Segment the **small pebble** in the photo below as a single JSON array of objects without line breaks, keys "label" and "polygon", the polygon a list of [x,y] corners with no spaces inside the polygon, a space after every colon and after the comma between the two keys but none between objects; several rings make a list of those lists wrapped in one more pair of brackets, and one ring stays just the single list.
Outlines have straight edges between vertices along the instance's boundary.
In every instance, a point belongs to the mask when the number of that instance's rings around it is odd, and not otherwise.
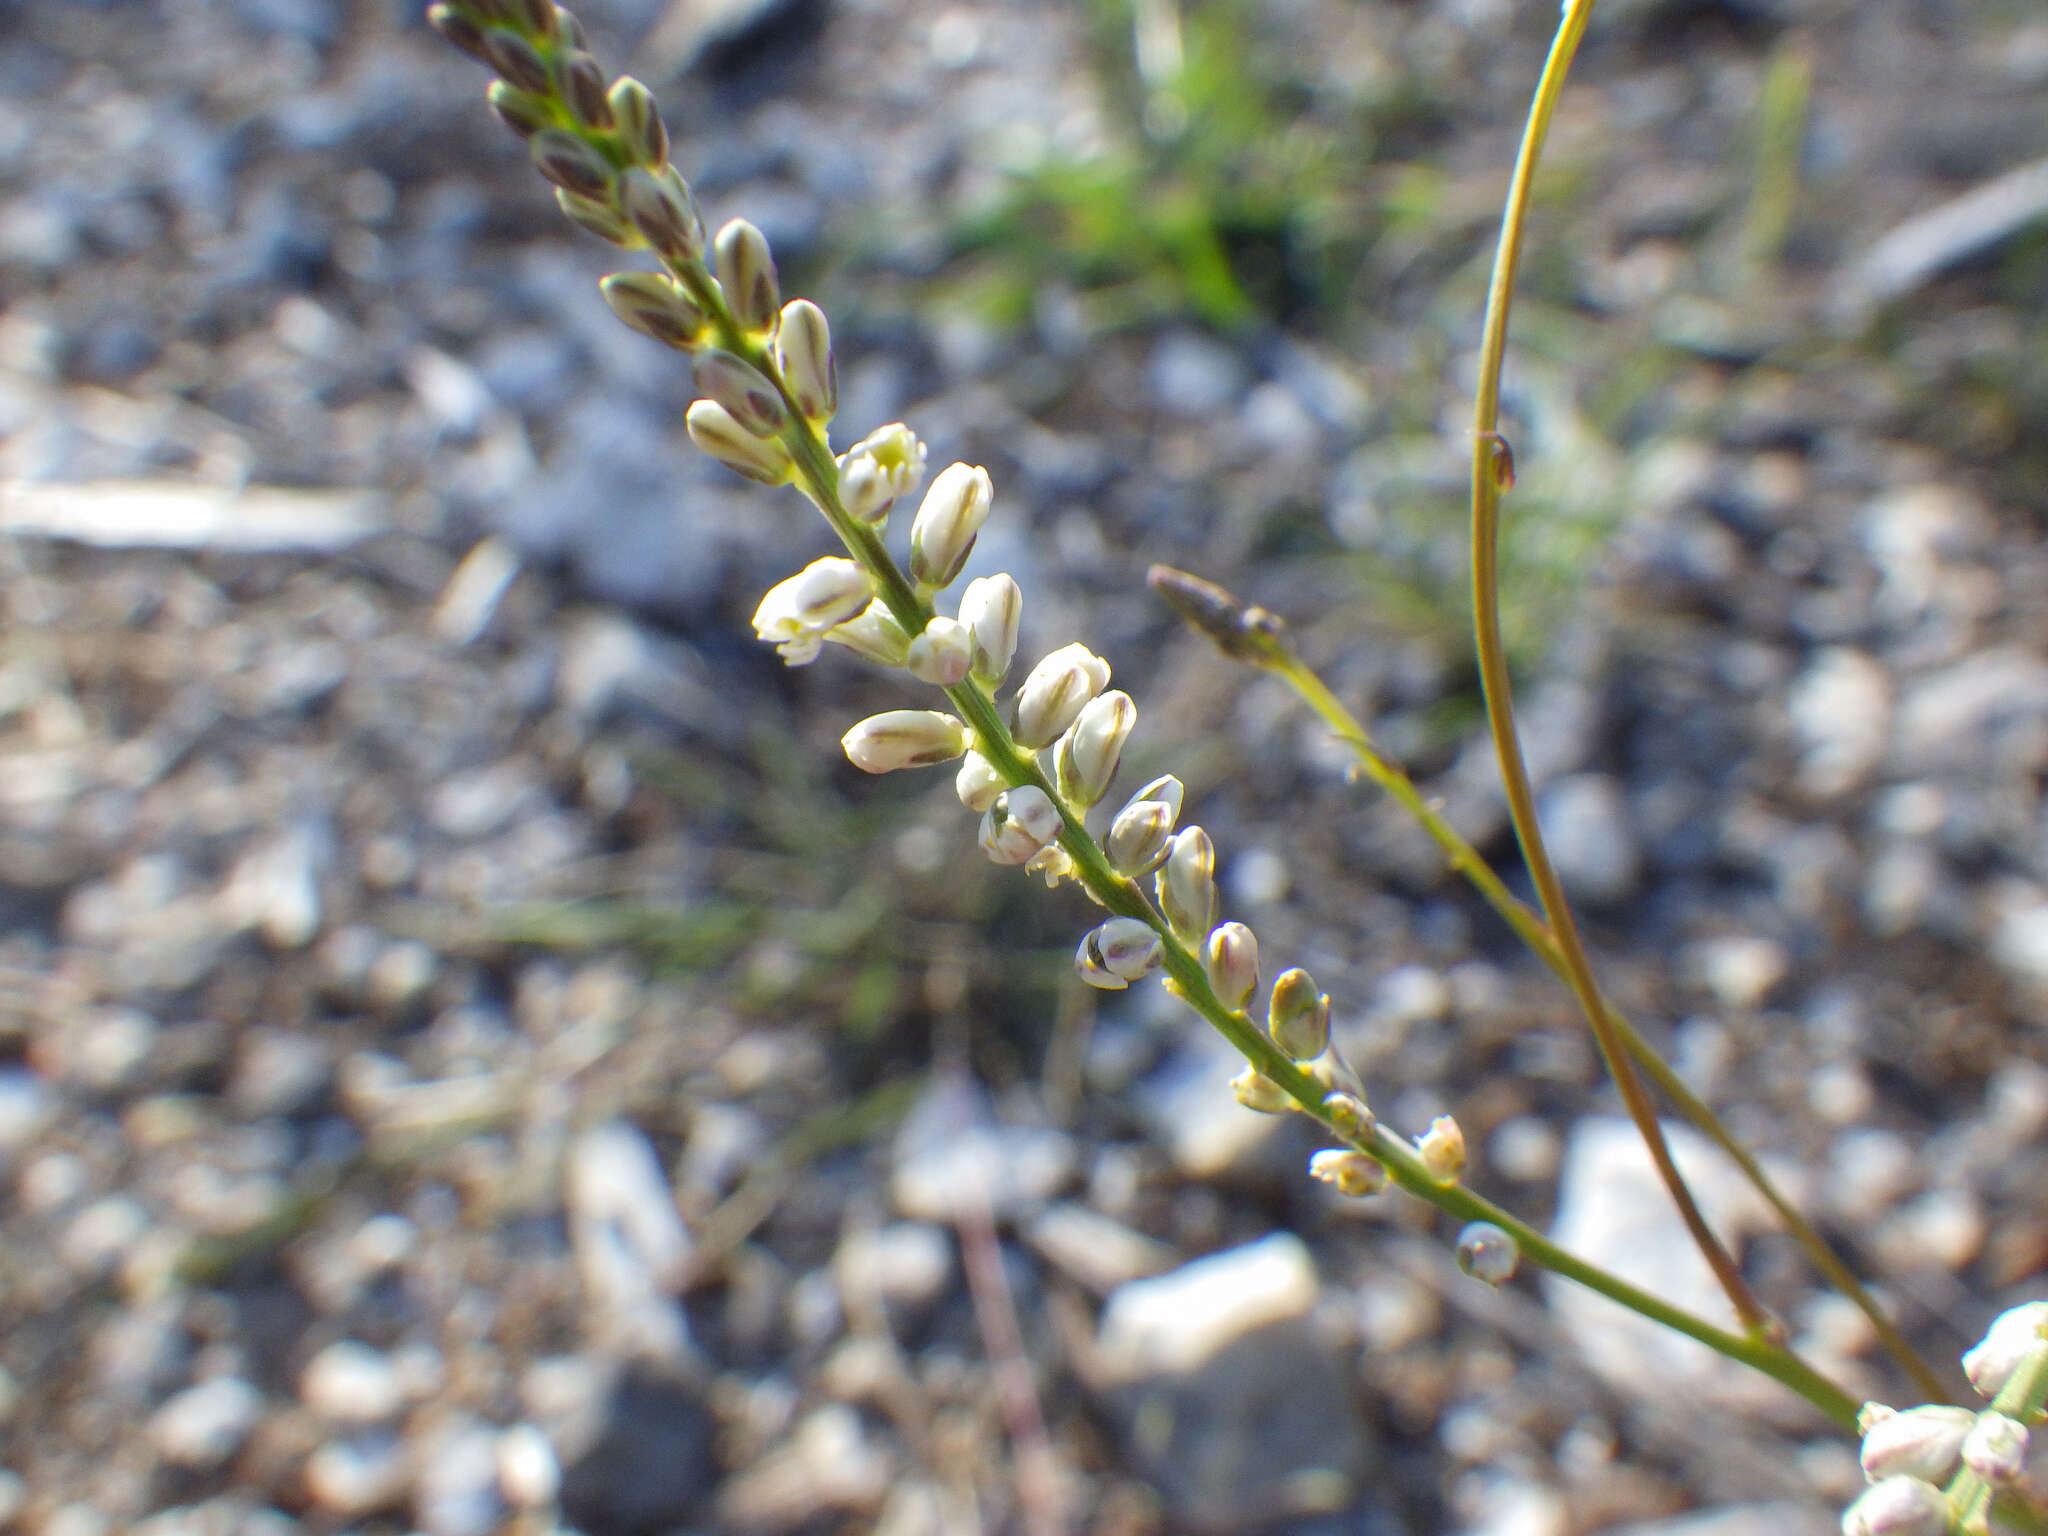
[{"label": "small pebble", "polygon": [[240,1448],[264,1409],[262,1394],[251,1383],[236,1377],[221,1377],[195,1385],[171,1397],[156,1410],[149,1422],[150,1439],[163,1459],[188,1470],[205,1471],[223,1464]]},{"label": "small pebble", "polygon": [[300,1398],[309,1409],[336,1424],[359,1426],[375,1424],[395,1416],[406,1401],[399,1375],[387,1355],[354,1340],[340,1340],[324,1348],[308,1363],[300,1378]]}]

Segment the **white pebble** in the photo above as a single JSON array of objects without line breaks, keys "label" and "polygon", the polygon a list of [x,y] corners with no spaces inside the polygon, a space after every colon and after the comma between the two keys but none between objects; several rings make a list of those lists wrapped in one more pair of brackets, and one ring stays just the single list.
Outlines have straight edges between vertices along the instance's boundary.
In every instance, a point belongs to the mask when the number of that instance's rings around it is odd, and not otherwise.
[{"label": "white pebble", "polygon": [[159,1454],[174,1465],[196,1471],[210,1470],[224,1463],[240,1448],[262,1412],[263,1400],[260,1390],[241,1378],[219,1377],[183,1390],[164,1402],[150,1418],[149,1435]]},{"label": "white pebble", "polygon": [[355,1340],[340,1340],[320,1350],[307,1365],[300,1379],[300,1397],[308,1408],[332,1422],[353,1425],[371,1425],[395,1416],[405,1404],[400,1376],[386,1355]]},{"label": "white pebble", "polygon": [[499,1489],[506,1502],[515,1508],[532,1509],[553,1504],[559,1492],[561,1469],[552,1446],[544,1434],[533,1425],[522,1423],[506,1429],[498,1438],[496,1449],[497,1476]]}]

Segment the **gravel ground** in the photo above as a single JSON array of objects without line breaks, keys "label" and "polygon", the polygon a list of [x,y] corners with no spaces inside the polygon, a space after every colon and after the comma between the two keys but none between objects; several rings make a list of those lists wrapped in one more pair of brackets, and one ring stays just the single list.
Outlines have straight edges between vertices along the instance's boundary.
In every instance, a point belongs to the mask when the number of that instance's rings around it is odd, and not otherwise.
[{"label": "gravel ground", "polygon": [[[686,378],[597,299],[604,251],[568,231],[480,103],[481,74],[384,0],[24,0],[0,13],[0,912],[0,1528],[50,1535],[292,1532],[1323,1532],[1706,1536],[1825,1532],[1859,1480],[1851,1449],[1788,1399],[1523,1278],[1495,1293],[1460,1276],[1432,1213],[1396,1200],[1343,1204],[1304,1178],[1305,1135],[1231,1103],[1228,1064],[1156,990],[1085,995],[1067,968],[1086,910],[972,858],[971,827],[943,782],[854,781],[836,737],[901,692],[841,656],[786,674],[746,630],[759,590],[825,547],[823,530],[685,451]],[[1612,0],[1561,119],[1509,376],[1526,728],[1549,826],[1612,991],[1886,1291],[1931,1354],[1952,1358],[2048,1268],[2048,605],[2041,504],[2048,28],[1993,0]],[[900,416],[999,487],[975,569],[1018,574],[1030,648],[1080,638],[1112,658],[1143,710],[1131,781],[1172,769],[1223,852],[1226,908],[1338,998],[1338,1032],[1390,1122],[1460,1117],[1484,1188],[1681,1296],[1697,1293],[1562,996],[1277,689],[1233,671],[1138,595],[1152,559],[1219,575],[1297,621],[1305,651],[1482,846],[1512,865],[1454,612],[1462,413],[1492,211],[1549,15],[1480,0],[1247,6],[1258,59],[1283,58],[1306,120],[1371,121],[1379,158],[1355,190],[1370,237],[1335,318],[1219,333],[1173,317],[1115,325],[1085,274],[1047,275],[1021,324],[990,319],[946,255],[1013,166],[1114,136],[1090,12],[1042,4],[606,2],[583,10],[601,55],[652,78],[713,213],[747,212],[837,321],[850,432]],[[1704,1153],[1701,1193],[1809,1354],[1873,1397],[1908,1390]],[[1773,225],[1759,105],[1769,82],[1810,82],[1790,218]]]}]

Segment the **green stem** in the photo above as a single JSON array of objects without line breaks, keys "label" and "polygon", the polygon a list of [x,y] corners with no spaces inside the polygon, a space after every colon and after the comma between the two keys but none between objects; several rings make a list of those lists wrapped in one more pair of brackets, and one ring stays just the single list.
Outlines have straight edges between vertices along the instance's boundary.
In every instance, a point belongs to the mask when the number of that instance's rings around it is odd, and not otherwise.
[{"label": "green stem", "polygon": [[1750,1290],[1729,1252],[1710,1228],[1675,1163],[1639,1074],[1600,1000],[1591,964],[1538,826],[1533,795],[1514,720],[1512,696],[1498,610],[1498,507],[1503,483],[1512,481],[1512,458],[1498,431],[1499,395],[1511,296],[1536,166],[1569,67],[1591,13],[1592,0],[1571,0],[1564,12],[1534,96],[1511,181],[1489,289],[1474,417],[1471,512],[1471,577],[1478,667],[1510,817],[1559,953],[1566,980],[1587,1017],[1611,1078],[1688,1230],[1747,1331],[1762,1337],[1778,1331]]},{"label": "green stem", "polygon": [[[2020,1490],[1999,1490],[1966,1468],[1958,1472],[1945,1490],[1954,1531],[1984,1531],[1995,1500],[2000,1519],[2019,1531],[2038,1532],[2048,1528],[2048,1517]],[[1993,1399],[1990,1408],[2025,1425],[2037,1425],[2048,1399],[2048,1338],[2025,1357]]]},{"label": "green stem", "polygon": [[[1884,1309],[1709,1105],[1699,1098],[1634,1025],[1602,993],[1598,1005],[1636,1063],[1683,1116],[1736,1164],[1824,1278],[1863,1312],[1888,1352],[1929,1401],[1958,1401],[1938,1373],[1910,1344]],[[1295,654],[1277,649],[1270,659],[1257,662],[1280,675],[1317,716],[1354,751],[1364,775],[1406,810],[1438,847],[1451,867],[1463,876],[1536,955],[1561,979],[1568,976],[1563,954],[1544,919],[1512,894],[1484,858],[1419,791],[1407,774],[1378,751],[1361,722]]]}]

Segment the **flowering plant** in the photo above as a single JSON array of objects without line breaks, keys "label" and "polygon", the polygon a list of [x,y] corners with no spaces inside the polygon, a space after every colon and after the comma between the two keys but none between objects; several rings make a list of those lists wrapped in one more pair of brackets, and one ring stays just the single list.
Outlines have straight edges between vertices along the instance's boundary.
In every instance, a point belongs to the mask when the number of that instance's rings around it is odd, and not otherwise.
[{"label": "flowering plant", "polygon": [[[762,486],[794,485],[837,534],[845,554],[817,560],[767,591],[752,619],[757,635],[795,667],[839,644],[939,695],[853,723],[841,741],[849,761],[870,774],[956,763],[954,785],[990,860],[1082,889],[1106,915],[1079,939],[1074,967],[1089,986],[1118,991],[1154,974],[1246,1058],[1232,1089],[1248,1108],[1306,1115],[1334,1145],[1314,1154],[1308,1172],[1353,1197],[1398,1187],[1465,1223],[1458,1258],[1469,1274],[1498,1285],[1527,1259],[1774,1378],[1862,1440],[1869,1489],[1846,1514],[1847,1533],[2048,1530],[2048,1514],[2020,1481],[2028,1434],[2048,1398],[2048,1302],[2009,1311],[1964,1362],[1972,1385],[1992,1402],[1982,1413],[1947,1404],[1944,1379],[1913,1350],[1864,1287],[1751,1156],[1602,993],[1541,836],[1515,724],[1498,612],[1497,535],[1501,498],[1514,484],[1513,455],[1497,424],[1508,310],[1535,166],[1592,0],[1568,0],[1534,98],[1510,188],[1489,298],[1472,435],[1472,575],[1478,664],[1510,812],[1539,903],[1522,904],[1295,654],[1283,621],[1186,572],[1155,567],[1151,585],[1230,657],[1277,674],[1352,748],[1361,772],[1411,813],[1452,864],[1571,989],[1661,1177],[1735,1312],[1733,1330],[1675,1306],[1580,1258],[1463,1184],[1465,1135],[1445,1116],[1409,1140],[1375,1118],[1365,1086],[1331,1041],[1330,1000],[1303,968],[1284,968],[1264,991],[1257,936],[1221,912],[1213,839],[1184,818],[1186,789],[1172,774],[1153,779],[1110,811],[1107,796],[1139,712],[1102,657],[1076,641],[1040,657],[1008,695],[1025,594],[1008,574],[970,580],[943,611],[996,500],[986,469],[954,462],[926,480],[927,448],[904,423],[885,425],[836,453],[830,435],[839,399],[828,317],[806,298],[784,299],[768,239],[743,218],[710,232],[680,171],[651,93],[633,78],[606,79],[572,14],[547,0],[439,0],[428,13],[440,34],[492,67],[491,108],[521,138],[568,218],[618,248],[649,253],[659,267],[605,277],[602,293],[623,322],[690,358],[700,397],[686,415],[691,439],[716,460]],[[1858,1401],[1794,1352],[1700,1212],[1668,1149],[1650,1097],[1653,1088],[1735,1160],[1818,1270],[1857,1306],[1930,1404],[1900,1413]],[[892,512],[918,495],[902,564],[884,542]]]}]

